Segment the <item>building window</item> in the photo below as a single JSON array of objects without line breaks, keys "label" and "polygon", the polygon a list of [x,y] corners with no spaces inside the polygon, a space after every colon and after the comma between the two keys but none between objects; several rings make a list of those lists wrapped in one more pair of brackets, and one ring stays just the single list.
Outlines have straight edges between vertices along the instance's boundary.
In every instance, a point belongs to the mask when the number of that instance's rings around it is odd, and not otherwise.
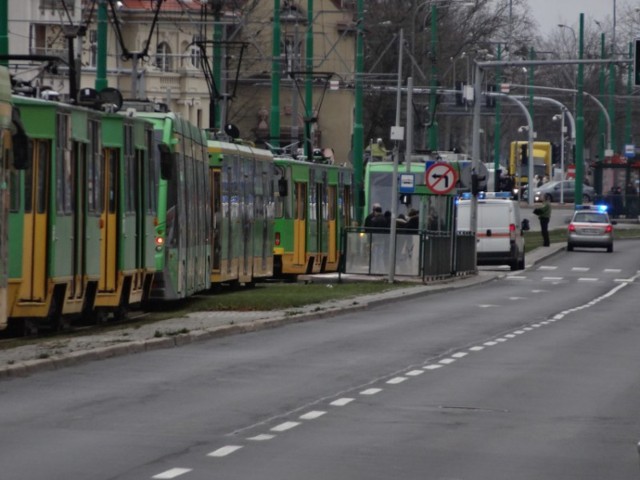
[{"label": "building window", "polygon": [[97,30],[89,30],[89,67],[96,67],[97,63]]},{"label": "building window", "polygon": [[40,9],[63,10],[66,8],[70,12],[74,10],[75,6],[75,0],[40,0]]},{"label": "building window", "polygon": [[172,71],[171,50],[169,46],[166,42],[163,42],[158,45],[156,52],[156,65],[158,69],[164,72]]},{"label": "building window", "polygon": [[189,54],[191,66],[195,68],[199,69],[201,65],[201,51],[200,47],[195,43],[203,40],[200,36],[194,36],[192,44],[189,47]]},{"label": "building window", "polygon": [[284,56],[282,64],[283,73],[287,73],[301,70],[302,57],[301,44],[294,36],[286,35],[281,46],[281,51],[283,52]]}]

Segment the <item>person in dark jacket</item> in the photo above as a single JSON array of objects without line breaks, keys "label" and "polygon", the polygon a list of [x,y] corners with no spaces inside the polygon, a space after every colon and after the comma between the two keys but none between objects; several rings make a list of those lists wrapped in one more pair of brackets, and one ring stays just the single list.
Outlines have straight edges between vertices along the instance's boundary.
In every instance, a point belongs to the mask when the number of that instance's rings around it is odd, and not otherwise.
[{"label": "person in dark jacket", "polygon": [[549,199],[545,197],[543,205],[533,210],[533,212],[539,219],[541,228],[541,232],[543,239],[543,246],[547,247],[550,246],[550,242],[548,228],[549,223],[551,215],[551,207]]}]

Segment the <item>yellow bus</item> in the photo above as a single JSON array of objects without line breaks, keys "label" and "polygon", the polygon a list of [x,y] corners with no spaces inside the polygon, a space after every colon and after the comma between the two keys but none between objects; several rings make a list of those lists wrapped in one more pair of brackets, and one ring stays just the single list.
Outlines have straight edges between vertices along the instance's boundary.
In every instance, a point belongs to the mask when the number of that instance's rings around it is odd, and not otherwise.
[{"label": "yellow bus", "polygon": [[[524,185],[528,184],[529,167],[528,160],[528,141],[513,141],[510,146],[509,167],[509,174],[513,179],[515,185]],[[536,141],[533,144],[533,173],[541,178],[546,177],[552,179],[552,145],[550,142]]]}]

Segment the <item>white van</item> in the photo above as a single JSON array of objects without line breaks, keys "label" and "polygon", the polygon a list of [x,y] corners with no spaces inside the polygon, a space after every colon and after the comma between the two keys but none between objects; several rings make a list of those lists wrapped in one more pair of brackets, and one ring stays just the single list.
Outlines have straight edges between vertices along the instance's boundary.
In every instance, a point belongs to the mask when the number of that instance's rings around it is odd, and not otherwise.
[{"label": "white van", "polygon": [[[477,234],[477,265],[509,265],[511,270],[524,269],[525,265],[524,237],[522,232],[529,229],[528,220],[521,221],[519,203],[509,198],[509,192],[480,194],[478,197]],[[458,201],[457,210],[457,231],[470,231],[470,210],[471,200],[464,198]]]}]

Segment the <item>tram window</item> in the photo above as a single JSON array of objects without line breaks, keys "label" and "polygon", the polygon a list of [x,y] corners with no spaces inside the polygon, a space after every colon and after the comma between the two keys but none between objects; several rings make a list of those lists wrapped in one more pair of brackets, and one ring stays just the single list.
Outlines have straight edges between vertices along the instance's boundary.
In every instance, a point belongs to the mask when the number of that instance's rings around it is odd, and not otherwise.
[{"label": "tram window", "polygon": [[20,192],[19,187],[20,183],[20,176],[18,171],[12,169],[9,174],[10,196],[10,203],[9,207],[11,212],[18,212],[20,208]]},{"label": "tram window", "polygon": [[46,213],[46,178],[47,160],[45,156],[41,154],[38,158],[37,174],[36,183],[36,196],[37,194],[36,211],[38,213]]},{"label": "tram window", "polygon": [[108,199],[107,197],[108,204],[107,208],[109,213],[115,213],[117,204],[116,199],[117,170],[117,150],[109,149],[105,151],[105,160],[109,172],[108,187]]},{"label": "tram window", "polygon": [[328,220],[332,221],[336,219],[336,203],[337,191],[336,186],[328,186]]}]

